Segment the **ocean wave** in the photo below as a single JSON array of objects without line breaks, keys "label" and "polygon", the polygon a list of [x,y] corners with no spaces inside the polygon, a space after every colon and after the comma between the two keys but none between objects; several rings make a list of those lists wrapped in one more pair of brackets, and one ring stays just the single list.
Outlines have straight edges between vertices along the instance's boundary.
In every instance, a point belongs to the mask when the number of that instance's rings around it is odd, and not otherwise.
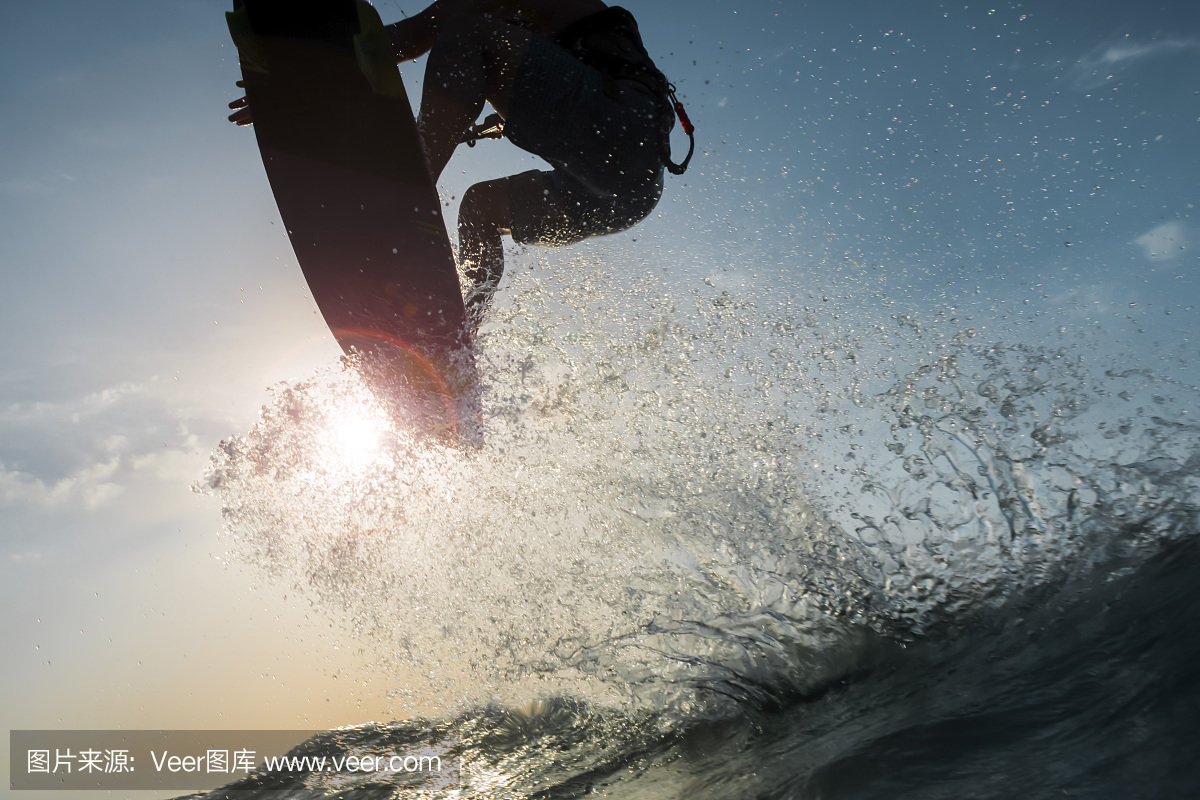
[{"label": "ocean wave", "polygon": [[495,700],[519,704],[531,697],[570,696],[581,702],[693,721],[782,706],[820,693],[868,667],[889,647],[959,630],[979,615],[1080,576],[1099,582],[1134,568],[1169,543],[1195,533],[1198,431],[1187,416],[1197,392],[1144,370],[1094,369],[1090,355],[1070,348],[984,341],[977,331],[897,313],[877,320],[821,297],[737,296],[706,284],[683,304],[649,279],[625,283],[617,294],[597,263],[578,264],[571,285],[534,261],[523,291],[514,291],[481,332],[477,355],[485,381],[478,447],[457,448],[415,438],[377,409],[355,372],[337,365],[303,382],[277,387],[252,430],[223,442],[201,488],[220,497],[231,561],[249,564],[309,600],[388,670],[407,676],[391,693],[398,717],[433,708],[446,715]]}]

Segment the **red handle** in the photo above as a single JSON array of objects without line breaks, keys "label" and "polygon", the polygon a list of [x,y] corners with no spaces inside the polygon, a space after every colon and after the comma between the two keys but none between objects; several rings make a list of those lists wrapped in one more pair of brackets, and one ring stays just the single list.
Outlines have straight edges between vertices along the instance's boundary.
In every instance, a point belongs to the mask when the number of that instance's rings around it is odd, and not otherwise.
[{"label": "red handle", "polygon": [[672,101],[674,110],[682,125],[685,133],[689,136],[693,134],[695,129],[688,116],[682,104],[677,97],[673,85],[669,90],[670,97]]}]

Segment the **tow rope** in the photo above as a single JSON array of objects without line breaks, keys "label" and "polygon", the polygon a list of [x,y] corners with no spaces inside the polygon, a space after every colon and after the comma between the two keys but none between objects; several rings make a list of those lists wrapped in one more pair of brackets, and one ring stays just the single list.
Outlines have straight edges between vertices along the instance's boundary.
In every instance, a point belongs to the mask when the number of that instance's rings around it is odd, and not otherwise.
[{"label": "tow rope", "polygon": [[679,120],[685,133],[689,139],[689,149],[687,155],[681,164],[674,164],[668,156],[666,165],[668,170],[675,175],[682,175],[686,170],[694,153],[695,141],[694,133],[695,129],[688,116],[682,104],[676,96],[676,87],[672,84],[668,84],[668,91],[675,115]]}]

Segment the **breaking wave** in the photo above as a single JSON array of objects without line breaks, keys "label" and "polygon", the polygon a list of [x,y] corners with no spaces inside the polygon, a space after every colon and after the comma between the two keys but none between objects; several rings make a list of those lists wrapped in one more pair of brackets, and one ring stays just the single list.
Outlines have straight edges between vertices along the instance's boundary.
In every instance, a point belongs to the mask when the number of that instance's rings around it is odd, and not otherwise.
[{"label": "breaking wave", "polygon": [[221,443],[202,486],[223,503],[230,560],[249,564],[306,597],[399,678],[392,694],[398,716],[433,707],[446,715],[495,700],[520,704],[534,697],[560,697],[680,720],[716,718],[812,696],[874,662],[880,648],[961,630],[979,616],[1073,581],[1102,582],[1137,568],[1167,543],[1194,536],[1200,491],[1198,431],[1186,415],[1196,390],[1142,370],[1113,370],[1086,349],[989,341],[978,331],[895,312],[880,319],[806,292],[750,296],[705,283],[682,298],[651,278],[615,283],[598,262],[576,262],[568,282],[534,259],[524,259],[522,278],[480,332],[477,356],[485,382],[478,447],[457,448],[416,438],[380,411],[354,370],[335,365],[304,381],[276,387],[252,430]]}]

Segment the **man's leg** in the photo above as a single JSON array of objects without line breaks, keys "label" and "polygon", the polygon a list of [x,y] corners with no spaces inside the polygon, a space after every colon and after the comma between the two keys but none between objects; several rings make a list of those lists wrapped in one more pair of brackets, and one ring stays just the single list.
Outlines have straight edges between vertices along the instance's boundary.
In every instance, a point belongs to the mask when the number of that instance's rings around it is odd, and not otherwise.
[{"label": "man's leg", "polygon": [[508,104],[517,70],[523,60],[533,34],[520,28],[492,17],[472,16],[444,24],[430,52],[426,68],[418,126],[426,152],[427,162],[432,178],[436,182],[466,131],[479,117],[485,102],[489,102],[502,117],[507,117]]},{"label": "man's leg", "polygon": [[511,233],[512,224],[510,203],[505,178],[474,185],[467,190],[460,207],[458,220],[459,256],[465,275],[472,283],[466,298],[469,313],[477,319],[487,306],[503,274],[503,248],[501,236]]}]

